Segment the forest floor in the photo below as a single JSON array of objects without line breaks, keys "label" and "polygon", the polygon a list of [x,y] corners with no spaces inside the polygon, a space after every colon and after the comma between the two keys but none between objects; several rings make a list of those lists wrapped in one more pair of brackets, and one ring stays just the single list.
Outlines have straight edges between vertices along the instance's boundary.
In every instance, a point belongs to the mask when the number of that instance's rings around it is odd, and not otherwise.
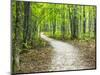
[{"label": "forest floor", "polygon": [[50,47],[44,47],[46,48],[32,49],[27,51],[29,52],[26,52],[20,55],[20,70],[17,70],[17,73],[26,73],[35,72],[48,71],[48,69],[49,69],[51,65],[49,64],[51,64],[52,56],[52,48]]},{"label": "forest floor", "polygon": [[72,70],[89,69],[95,69],[96,65],[96,58],[94,57],[96,57],[95,53],[96,55],[95,48],[95,41],[87,41],[89,42],[82,41],[78,41],[76,40],[72,41],[70,40],[66,42],[62,42],[62,41],[55,40],[46,36],[42,33],[41,34],[41,38],[48,42],[51,47],[47,46],[47,47],[36,50],[34,49],[30,50],[26,53],[21,54],[20,59],[21,60],[20,67],[20,71],[17,71],[22,73],[37,72],[53,71],[68,70]]}]

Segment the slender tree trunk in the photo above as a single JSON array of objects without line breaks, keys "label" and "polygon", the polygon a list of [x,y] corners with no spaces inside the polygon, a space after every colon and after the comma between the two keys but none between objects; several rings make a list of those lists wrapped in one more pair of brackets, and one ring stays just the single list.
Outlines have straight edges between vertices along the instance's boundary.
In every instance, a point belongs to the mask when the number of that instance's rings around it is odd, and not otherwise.
[{"label": "slender tree trunk", "polygon": [[20,31],[20,5],[21,7],[20,2],[16,2],[16,19],[15,32],[14,31],[15,35],[15,38],[13,52],[13,65],[14,63],[13,69],[13,71],[14,73],[17,67],[19,71],[20,68],[20,64],[19,66],[20,63],[19,60],[19,56],[20,42],[20,33],[19,35]]},{"label": "slender tree trunk", "polygon": [[96,16],[96,10],[97,10],[95,6],[94,11],[94,37],[96,37],[96,18],[97,14]]},{"label": "slender tree trunk", "polygon": [[83,33],[87,32],[86,31],[86,22],[85,11],[85,6],[83,6],[83,19],[84,17],[83,24]]},{"label": "slender tree trunk", "polygon": [[[82,30],[81,32],[82,28],[82,17],[80,13],[80,23],[79,26],[80,26],[79,29],[79,35],[81,38],[81,34]],[[82,6],[80,6],[80,12],[81,14],[82,12]]]},{"label": "slender tree trunk", "polygon": [[56,14],[54,7],[53,9],[53,17],[52,22],[53,32],[52,30],[53,38],[55,36],[56,26],[56,19],[55,12]]},{"label": "slender tree trunk", "polygon": [[89,33],[89,37],[91,37],[91,17],[90,13],[91,15],[90,7],[89,5],[89,21],[88,25]]},{"label": "slender tree trunk", "polygon": [[74,14],[73,12],[74,16],[73,21],[74,29],[74,33],[73,37],[76,38],[78,37],[78,27],[77,14],[77,6],[74,6]]},{"label": "slender tree trunk", "polygon": [[73,15],[71,11],[71,6],[69,6],[69,19],[70,23],[69,21],[71,33],[71,39],[73,39]]},{"label": "slender tree trunk", "polygon": [[[63,11],[61,14],[62,19],[61,17],[62,20],[63,18],[61,25],[62,38],[65,39],[65,11],[64,11]],[[64,10],[64,7],[63,5],[62,8]]]},{"label": "slender tree trunk", "polygon": [[[24,26],[23,29],[24,27],[23,32],[23,39],[24,45],[26,43],[27,44],[28,39],[30,35],[28,34],[29,32],[29,20],[30,8],[30,3],[29,2],[25,2],[24,5],[24,24],[23,22]],[[25,45],[24,46],[25,48]]]}]

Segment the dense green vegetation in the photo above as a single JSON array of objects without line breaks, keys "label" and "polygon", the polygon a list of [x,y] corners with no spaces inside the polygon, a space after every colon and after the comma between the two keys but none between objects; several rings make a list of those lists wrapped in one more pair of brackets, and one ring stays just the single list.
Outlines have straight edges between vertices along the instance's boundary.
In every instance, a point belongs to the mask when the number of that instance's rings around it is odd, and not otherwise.
[{"label": "dense green vegetation", "polygon": [[19,67],[19,62],[20,64],[19,58],[19,54],[23,52],[28,50],[29,49],[33,49],[41,47],[45,47],[46,46],[46,42],[43,41],[40,36],[40,33],[43,32],[50,37],[61,40],[81,40],[89,40],[94,39],[95,41],[96,33],[96,7],[94,6],[75,5],[65,4],[61,4],[43,3],[39,3],[31,2],[33,3],[27,2],[17,1],[13,1],[12,4],[12,43],[13,61],[13,70],[15,71],[17,66],[18,69]]}]

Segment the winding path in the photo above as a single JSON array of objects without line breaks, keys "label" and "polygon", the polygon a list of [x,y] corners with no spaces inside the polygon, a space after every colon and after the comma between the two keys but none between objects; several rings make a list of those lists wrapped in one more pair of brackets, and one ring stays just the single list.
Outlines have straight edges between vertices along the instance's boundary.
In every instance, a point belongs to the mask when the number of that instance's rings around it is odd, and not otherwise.
[{"label": "winding path", "polygon": [[50,71],[54,71],[65,70],[70,70],[83,69],[87,67],[84,65],[84,61],[80,58],[81,54],[79,51],[79,49],[71,45],[71,44],[56,40],[53,39],[46,36],[42,33],[41,34],[41,38],[48,42],[49,42],[49,43],[53,48],[53,53],[51,65]]}]

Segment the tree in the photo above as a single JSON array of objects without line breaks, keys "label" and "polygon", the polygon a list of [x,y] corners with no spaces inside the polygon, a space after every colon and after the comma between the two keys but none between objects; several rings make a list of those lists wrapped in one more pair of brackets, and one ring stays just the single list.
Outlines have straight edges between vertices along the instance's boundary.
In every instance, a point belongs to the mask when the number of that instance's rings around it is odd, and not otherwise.
[{"label": "tree", "polygon": [[85,6],[83,6],[83,33],[87,32],[86,31],[86,21],[85,10]]},{"label": "tree", "polygon": [[23,27],[24,25],[23,29],[24,27],[23,32],[23,38],[24,46],[23,46],[24,48],[26,43],[27,44],[29,39],[29,35],[30,37],[29,32],[29,20],[30,8],[30,2],[24,2],[24,18]]}]

